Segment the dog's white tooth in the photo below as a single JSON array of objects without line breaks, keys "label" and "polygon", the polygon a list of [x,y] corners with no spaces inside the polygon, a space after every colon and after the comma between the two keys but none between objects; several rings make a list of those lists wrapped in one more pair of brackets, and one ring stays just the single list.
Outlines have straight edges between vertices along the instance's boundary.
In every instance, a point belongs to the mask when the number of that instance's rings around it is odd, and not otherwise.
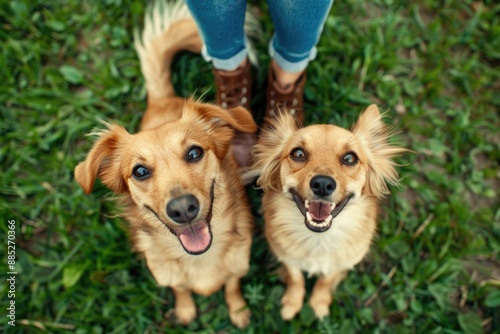
[{"label": "dog's white tooth", "polygon": [[308,201],[310,200],[305,200],[304,205],[306,209],[309,209],[310,202]]},{"label": "dog's white tooth", "polygon": [[325,221],[328,225],[333,219],[333,216],[331,215],[329,215],[325,220]]},{"label": "dog's white tooth", "polygon": [[314,221],[313,220],[311,214],[308,212],[306,212],[306,219],[310,222]]},{"label": "dog's white tooth", "polygon": [[336,205],[336,203],[331,203],[330,206],[330,211],[333,211],[335,209]]}]

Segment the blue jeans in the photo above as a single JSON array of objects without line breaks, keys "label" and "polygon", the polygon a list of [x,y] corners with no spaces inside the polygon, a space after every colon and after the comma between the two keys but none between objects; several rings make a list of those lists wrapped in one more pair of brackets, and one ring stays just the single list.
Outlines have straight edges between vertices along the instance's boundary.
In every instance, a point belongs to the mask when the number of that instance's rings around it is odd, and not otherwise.
[{"label": "blue jeans", "polygon": [[[316,55],[316,47],[333,0],[268,0],[269,9],[275,29],[274,35],[269,45],[270,54],[280,67],[287,72],[294,73],[304,70],[308,64]],[[247,55],[245,32],[243,28],[246,8],[246,0],[186,0],[187,5],[196,22],[205,45],[203,51],[205,58],[212,61],[214,68],[225,70],[232,70],[239,66]]]}]

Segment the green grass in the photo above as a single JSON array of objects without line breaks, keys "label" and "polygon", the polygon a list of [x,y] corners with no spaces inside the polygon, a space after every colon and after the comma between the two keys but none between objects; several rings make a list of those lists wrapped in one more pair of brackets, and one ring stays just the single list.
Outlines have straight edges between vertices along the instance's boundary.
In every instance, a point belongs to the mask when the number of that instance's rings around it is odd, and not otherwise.
[{"label": "green grass", "polygon": [[[323,322],[316,321],[307,305],[294,321],[284,322],[278,317],[283,286],[273,271],[277,267],[261,234],[262,218],[258,213],[259,193],[249,188],[256,218],[256,234],[252,250],[251,269],[243,282],[243,292],[254,315],[248,333],[500,333],[500,171],[500,5],[493,1],[439,1],[348,0],[335,3],[325,26],[317,59],[309,66],[306,101],[308,123],[331,122],[348,127],[368,104],[375,103],[388,112],[388,122],[398,124],[400,143],[416,152],[401,158],[402,185],[383,202],[378,234],[369,257],[348,276],[335,295],[331,316]],[[100,119],[118,121],[130,131],[137,130],[145,104],[146,95],[131,37],[133,29],[141,24],[144,10],[143,1],[33,1],[0,2],[0,125],[1,143],[0,204],[2,252],[7,248],[7,221],[15,218],[17,238],[16,328],[7,325],[7,284],[0,289],[1,329],[10,333],[57,332],[96,333],[231,333],[239,331],[230,325],[221,291],[209,297],[196,297],[200,315],[187,329],[174,325],[172,312],[173,296],[169,289],[157,287],[143,260],[130,251],[125,222],[115,215],[110,192],[100,185],[87,197],[73,179],[73,169],[85,156],[93,141],[84,135],[101,126]],[[173,80],[180,95],[208,92],[206,100],[213,98],[211,69],[198,55],[184,54],[175,59]],[[257,43],[261,67],[255,70],[258,91],[253,102],[257,112],[264,103],[263,89],[268,59],[266,44],[273,30],[265,2],[261,1],[264,40]],[[4,254],[0,266],[1,278],[8,271]]]}]

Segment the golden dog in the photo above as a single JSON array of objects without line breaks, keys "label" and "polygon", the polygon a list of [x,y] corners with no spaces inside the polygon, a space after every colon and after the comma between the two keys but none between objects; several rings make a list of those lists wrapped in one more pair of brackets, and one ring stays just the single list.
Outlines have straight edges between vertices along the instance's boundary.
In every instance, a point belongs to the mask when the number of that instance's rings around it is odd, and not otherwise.
[{"label": "golden dog", "polygon": [[250,313],[240,291],[240,279],[249,269],[252,221],[251,214],[230,145],[235,129],[249,133],[255,132],[257,128],[250,113],[242,107],[226,110],[216,106],[176,97],[170,80],[170,62],[177,51],[184,49],[200,52],[202,44],[196,27],[182,1],[161,7],[158,3],[146,17],[142,40],[136,34],[136,48],[139,55],[148,93],[148,105],[138,134],[130,134],[119,125],[110,125],[108,130],[102,132],[85,160],[75,168],[75,177],[86,193],[90,193],[96,178],[114,192],[121,195],[125,218],[128,220],[134,248],[145,256],[148,267],[159,285],[172,287],[175,297],[175,313],[180,323],[187,324],[196,316],[196,308],[190,292],[208,295],[225,286],[225,297],[232,322],[239,327],[245,327],[249,322]]},{"label": "golden dog", "polygon": [[363,112],[351,131],[332,125],[314,125],[298,129],[292,117],[284,113],[275,120],[270,120],[270,125],[264,129],[256,146],[253,169],[261,172],[257,182],[264,190],[263,203],[265,222],[265,233],[271,249],[284,268],[287,287],[282,300],[281,316],[285,319],[292,319],[302,307],[305,293],[303,271],[319,277],[312,292],[310,303],[317,317],[321,318],[328,314],[332,298],[332,292],[346,276],[348,270],[361,261],[368,251],[376,228],[377,201],[389,192],[386,183],[398,184],[397,174],[392,158],[406,150],[399,147],[390,145],[387,140],[390,135],[375,105],[371,105]]}]

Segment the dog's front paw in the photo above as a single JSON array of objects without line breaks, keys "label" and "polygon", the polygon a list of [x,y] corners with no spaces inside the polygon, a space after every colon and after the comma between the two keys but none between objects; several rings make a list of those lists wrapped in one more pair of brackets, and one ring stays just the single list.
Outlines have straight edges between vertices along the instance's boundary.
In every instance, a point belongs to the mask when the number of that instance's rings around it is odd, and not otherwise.
[{"label": "dog's front paw", "polygon": [[322,319],[326,316],[328,316],[330,312],[329,308],[329,304],[325,303],[313,303],[311,302],[310,304],[317,318],[321,320]]},{"label": "dog's front paw", "polygon": [[316,316],[320,320],[326,316],[330,314],[330,307],[332,300],[332,296],[330,291],[322,291],[318,289],[315,289],[312,294],[310,298],[309,303],[313,310]]},{"label": "dog's front paw", "polygon": [[287,290],[285,294],[282,299],[281,317],[285,320],[290,320],[294,318],[296,314],[300,311],[303,305],[302,297],[303,299],[303,294],[297,293],[293,290]]},{"label": "dog's front paw", "polygon": [[294,318],[296,314],[300,311],[301,307],[297,307],[296,305],[290,305],[283,305],[283,307],[281,309],[281,315],[284,320],[290,320]]},{"label": "dog's front paw", "polygon": [[230,318],[232,323],[237,327],[241,329],[242,329],[248,326],[250,322],[251,312],[245,305],[244,308],[238,310],[232,311],[230,311]]},{"label": "dog's front paw", "polygon": [[191,306],[175,307],[175,314],[178,321],[183,325],[188,325],[196,316],[196,309],[195,305]]}]

